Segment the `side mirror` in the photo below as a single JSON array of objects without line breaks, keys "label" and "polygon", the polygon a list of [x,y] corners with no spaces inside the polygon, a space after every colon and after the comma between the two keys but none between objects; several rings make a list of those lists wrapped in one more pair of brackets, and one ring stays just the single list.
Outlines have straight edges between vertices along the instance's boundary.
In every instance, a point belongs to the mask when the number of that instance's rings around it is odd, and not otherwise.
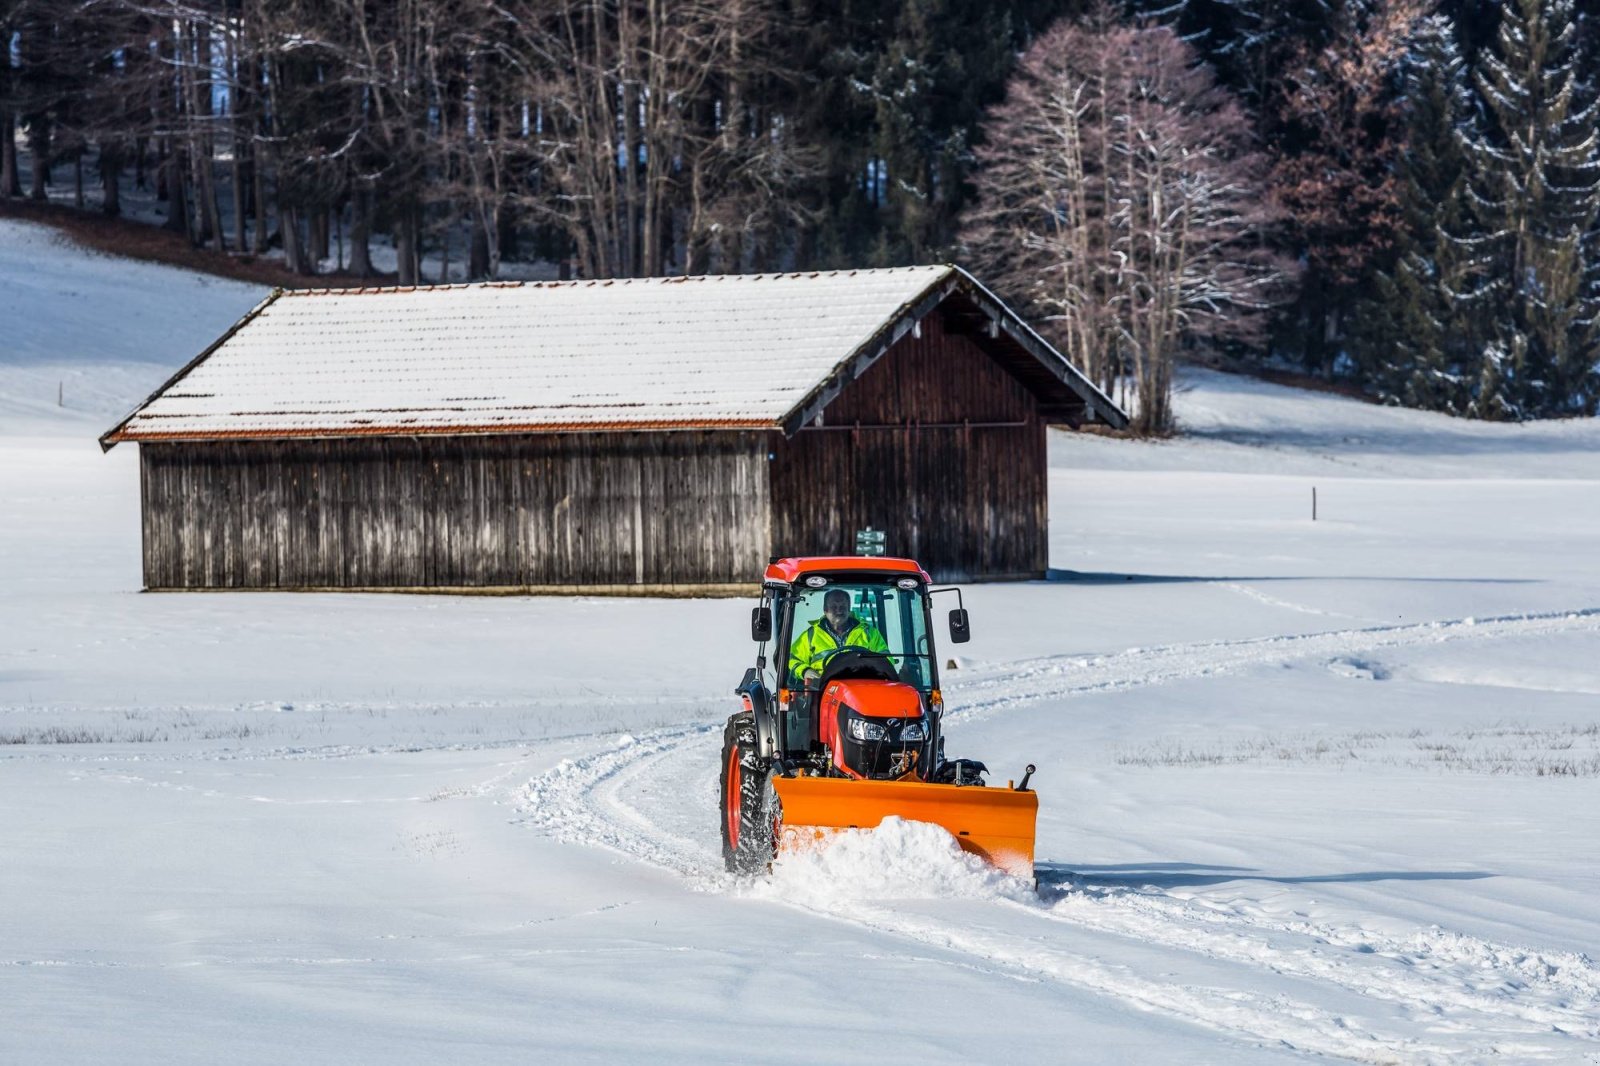
[{"label": "side mirror", "polygon": [[969,642],[971,637],[968,614],[963,607],[950,611],[949,616],[950,638],[953,643],[959,644]]},{"label": "side mirror", "polygon": [[773,637],[773,620],[771,607],[760,606],[752,609],[752,639],[757,642],[767,642]]}]

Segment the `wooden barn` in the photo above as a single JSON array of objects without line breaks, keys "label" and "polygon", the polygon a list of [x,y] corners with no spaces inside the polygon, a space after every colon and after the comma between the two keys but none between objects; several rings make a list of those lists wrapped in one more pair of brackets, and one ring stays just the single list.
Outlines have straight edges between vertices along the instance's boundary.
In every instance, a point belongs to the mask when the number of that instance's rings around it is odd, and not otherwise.
[{"label": "wooden barn", "polygon": [[101,439],[103,448],[130,441],[140,444],[144,586],[150,589],[470,589],[516,591],[700,592],[751,587],[770,556],[854,552],[858,530],[883,531],[886,552],[918,558],[940,579],[1036,579],[1048,568],[1046,425],[1125,424],[1116,406],[972,277],[952,265],[826,273],[274,293]]}]

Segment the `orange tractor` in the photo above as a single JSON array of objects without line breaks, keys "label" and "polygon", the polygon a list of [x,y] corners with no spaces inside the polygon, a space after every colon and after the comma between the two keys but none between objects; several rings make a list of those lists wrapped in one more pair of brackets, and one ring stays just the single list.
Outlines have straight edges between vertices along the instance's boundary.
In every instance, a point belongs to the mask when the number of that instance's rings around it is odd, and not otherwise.
[{"label": "orange tractor", "polygon": [[890,815],[940,825],[966,850],[1019,877],[1032,880],[1037,797],[1028,787],[1031,765],[1014,788],[985,787],[983,763],[945,758],[938,662],[932,634],[931,593],[955,591],[958,605],[948,616],[952,643],[970,640],[969,622],[957,589],[931,589],[929,576],[912,560],[875,557],[777,559],[766,570],[760,604],[752,612],[752,636],[761,648],[736,691],[745,706],[726,723],[721,764],[721,828],[725,865],[734,873],[760,873],[784,850],[810,846],[833,831],[874,828]]}]

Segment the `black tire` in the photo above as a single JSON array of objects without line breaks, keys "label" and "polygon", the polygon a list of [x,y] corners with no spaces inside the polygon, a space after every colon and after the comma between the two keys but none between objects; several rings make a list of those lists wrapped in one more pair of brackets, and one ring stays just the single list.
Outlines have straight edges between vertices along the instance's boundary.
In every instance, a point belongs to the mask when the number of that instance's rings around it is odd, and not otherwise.
[{"label": "black tire", "polygon": [[756,753],[756,735],[752,714],[742,713],[731,717],[725,728],[721,765],[719,810],[725,866],[729,872],[737,874],[759,874],[767,872],[775,854],[775,812],[768,796],[768,768],[762,765]]}]

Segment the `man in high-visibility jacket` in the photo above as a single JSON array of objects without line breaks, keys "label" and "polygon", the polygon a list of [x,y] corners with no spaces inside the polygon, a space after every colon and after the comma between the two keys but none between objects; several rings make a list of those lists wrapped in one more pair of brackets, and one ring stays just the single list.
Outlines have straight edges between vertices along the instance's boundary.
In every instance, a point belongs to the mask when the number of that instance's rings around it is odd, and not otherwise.
[{"label": "man in high-visibility jacket", "polygon": [[856,618],[851,611],[850,595],[846,590],[835,588],[828,591],[824,597],[823,616],[808,625],[792,643],[789,664],[790,677],[802,680],[803,687],[810,687],[818,680],[830,652],[847,647],[858,647],[869,651],[888,652],[888,644],[880,631]]}]

